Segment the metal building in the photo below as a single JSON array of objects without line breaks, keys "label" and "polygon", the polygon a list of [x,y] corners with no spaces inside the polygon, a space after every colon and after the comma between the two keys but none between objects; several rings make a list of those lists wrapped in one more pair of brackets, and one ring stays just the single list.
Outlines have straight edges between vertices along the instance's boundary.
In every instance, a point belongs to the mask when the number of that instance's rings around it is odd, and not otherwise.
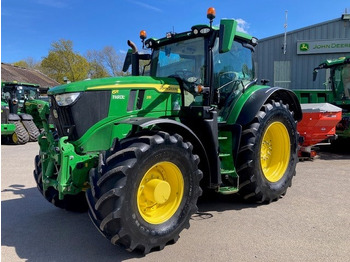
[{"label": "metal building", "polygon": [[350,14],[343,14],[340,18],[317,24],[282,34],[262,39],[260,39],[255,53],[256,71],[258,79],[268,79],[271,86],[278,86],[293,89],[324,89],[330,72],[326,70],[320,70],[316,80],[317,81],[313,81],[312,73],[314,68],[327,59],[334,59],[350,54]]}]

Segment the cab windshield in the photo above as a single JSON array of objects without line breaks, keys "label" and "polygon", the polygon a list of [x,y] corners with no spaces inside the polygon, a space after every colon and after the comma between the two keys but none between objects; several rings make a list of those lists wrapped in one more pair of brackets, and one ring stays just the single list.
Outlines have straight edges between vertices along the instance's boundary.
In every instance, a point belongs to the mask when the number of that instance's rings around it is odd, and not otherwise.
[{"label": "cab windshield", "polygon": [[180,78],[185,81],[190,82],[195,82],[198,84],[204,84],[204,71],[205,66],[204,57],[205,57],[204,50],[204,38],[200,37],[202,38],[189,39],[159,47],[159,49],[154,50],[152,57],[152,67],[151,71],[153,76],[160,77],[176,77]]},{"label": "cab windshield", "polygon": [[40,93],[38,88],[36,87],[29,86],[15,85],[7,85],[2,88],[2,99],[4,100],[13,99],[17,99],[22,104],[25,100],[38,99]]}]

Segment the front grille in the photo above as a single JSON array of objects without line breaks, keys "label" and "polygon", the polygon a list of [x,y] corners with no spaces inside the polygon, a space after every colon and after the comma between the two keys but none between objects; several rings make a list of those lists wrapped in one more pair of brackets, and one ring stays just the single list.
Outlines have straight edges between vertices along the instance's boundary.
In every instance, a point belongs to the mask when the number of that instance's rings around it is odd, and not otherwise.
[{"label": "front grille", "polygon": [[92,91],[90,92],[85,92],[81,93],[80,97],[71,105],[67,106],[58,106],[58,105],[53,96],[51,96],[51,107],[50,114],[57,129],[58,134],[60,137],[64,136],[68,136],[70,141],[74,141],[78,139],[84,135],[88,129],[95,124],[108,116],[109,105],[111,93],[110,91]]},{"label": "front grille", "polygon": [[60,107],[57,103],[53,97],[51,97],[51,103],[50,116],[54,123],[57,129],[58,134],[60,137],[67,136],[72,136],[74,124],[74,120],[73,120],[71,112],[71,108],[70,106]]}]

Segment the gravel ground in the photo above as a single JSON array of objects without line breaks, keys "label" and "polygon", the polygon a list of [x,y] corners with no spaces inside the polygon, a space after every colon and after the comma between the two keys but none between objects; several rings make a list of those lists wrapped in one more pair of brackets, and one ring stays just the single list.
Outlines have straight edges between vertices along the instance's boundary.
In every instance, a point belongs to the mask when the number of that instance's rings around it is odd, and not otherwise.
[{"label": "gravel ground", "polygon": [[242,261],[349,261],[350,247],[350,147],[344,148],[342,154],[331,152],[325,146],[314,161],[306,161],[298,163],[296,176],[293,180],[293,185],[288,191],[285,197],[268,205],[255,205],[245,204],[231,196],[216,196],[199,202],[199,212],[192,217],[190,229],[182,231],[179,241],[159,252],[153,252],[145,256],[128,252],[117,246],[112,245],[97,232],[86,213],[81,214],[71,213],[54,207],[43,198],[37,189],[32,175],[34,158],[39,149],[37,143],[30,143],[22,146],[1,145],[1,251],[2,261],[100,261]]}]

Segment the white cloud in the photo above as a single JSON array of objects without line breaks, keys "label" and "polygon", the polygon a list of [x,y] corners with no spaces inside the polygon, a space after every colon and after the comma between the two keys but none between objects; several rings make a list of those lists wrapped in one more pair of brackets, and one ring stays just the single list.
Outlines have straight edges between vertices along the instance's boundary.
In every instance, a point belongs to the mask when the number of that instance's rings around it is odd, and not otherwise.
[{"label": "white cloud", "polygon": [[142,2],[130,0],[129,2],[131,2],[142,7],[158,12],[163,12],[162,10],[156,7]]},{"label": "white cloud", "polygon": [[128,51],[122,50],[120,48],[119,53],[124,54],[128,53],[126,52]]},{"label": "white cloud", "polygon": [[246,21],[240,18],[236,19],[234,20],[236,20],[238,24],[237,26],[237,30],[244,33],[248,33],[249,25]]},{"label": "white cloud", "polygon": [[[246,33],[248,34],[248,30],[250,26],[249,25],[246,21],[240,18],[234,20],[238,21],[237,22],[237,30],[241,32]],[[220,27],[220,24],[217,24],[214,26],[219,27]]]}]

